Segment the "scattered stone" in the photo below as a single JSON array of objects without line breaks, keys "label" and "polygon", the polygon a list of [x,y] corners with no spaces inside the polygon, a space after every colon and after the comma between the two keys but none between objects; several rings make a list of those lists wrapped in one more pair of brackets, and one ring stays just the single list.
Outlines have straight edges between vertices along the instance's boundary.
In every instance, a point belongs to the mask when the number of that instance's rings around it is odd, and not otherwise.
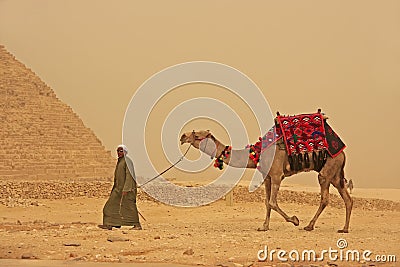
[{"label": "scattered stone", "polygon": [[250,267],[253,266],[254,263],[252,262],[247,262],[242,266],[246,267]]},{"label": "scattered stone", "polygon": [[228,263],[221,263],[217,264],[217,266],[224,267],[238,267],[234,264],[236,263],[230,262],[226,262]]},{"label": "scattered stone", "polygon": [[114,242],[122,242],[129,241],[129,239],[124,237],[114,236],[109,236],[107,239],[107,241]]},{"label": "scattered stone", "polygon": [[125,263],[129,262],[128,258],[124,256],[120,256],[122,255],[118,256],[118,259],[120,263]]},{"label": "scattered stone", "polygon": [[338,265],[338,264],[331,262],[327,262],[328,265],[332,267],[337,267]]},{"label": "scattered stone", "polygon": [[[0,190],[0,204],[10,207],[35,205],[38,199],[73,199],[84,192],[86,197],[108,197],[113,183],[110,181],[85,181],[65,182],[59,181],[55,182],[47,181],[42,181],[38,182],[32,181],[29,182],[25,181],[18,182],[14,181],[0,181],[0,188],[5,188],[8,190]],[[282,203],[301,203],[304,205],[319,205],[320,200],[318,193],[306,192],[299,192],[287,190],[283,190],[278,197],[278,201]],[[354,204],[353,208],[360,208],[364,210],[395,211],[400,211],[400,202],[378,199],[369,199],[355,198]],[[248,192],[248,188],[244,186],[238,186],[234,188],[235,201],[242,202],[262,202],[265,195],[264,188],[251,193]],[[343,208],[343,200],[338,195],[330,194],[330,206]],[[137,200],[154,201],[154,199],[139,190]],[[42,204],[38,203],[39,207]]]},{"label": "scattered stone", "polygon": [[88,258],[86,256],[82,256],[80,257],[76,257],[70,260],[75,261],[86,261]]},{"label": "scattered stone", "polygon": [[193,249],[191,248],[187,249],[187,250],[183,252],[183,255],[193,255],[194,253]]},{"label": "scattered stone", "polygon": [[23,253],[21,256],[21,259],[38,259],[37,257],[30,252],[25,252],[27,253]]},{"label": "scattered stone", "polygon": [[81,244],[77,242],[64,242],[63,245],[66,246],[77,246],[75,247],[80,246],[81,246]]},{"label": "scattered stone", "polygon": [[157,239],[161,239],[161,237],[159,236],[155,236],[154,239],[156,240]]}]

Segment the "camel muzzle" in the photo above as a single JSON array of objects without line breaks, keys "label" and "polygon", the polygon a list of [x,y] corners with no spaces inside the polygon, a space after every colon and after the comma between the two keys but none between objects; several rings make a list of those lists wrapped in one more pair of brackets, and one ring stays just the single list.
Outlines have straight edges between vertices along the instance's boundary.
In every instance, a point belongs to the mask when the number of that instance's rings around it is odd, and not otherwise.
[{"label": "camel muzzle", "polygon": [[187,138],[186,134],[183,134],[180,139],[181,144],[182,146],[185,142],[186,143],[188,136]]}]

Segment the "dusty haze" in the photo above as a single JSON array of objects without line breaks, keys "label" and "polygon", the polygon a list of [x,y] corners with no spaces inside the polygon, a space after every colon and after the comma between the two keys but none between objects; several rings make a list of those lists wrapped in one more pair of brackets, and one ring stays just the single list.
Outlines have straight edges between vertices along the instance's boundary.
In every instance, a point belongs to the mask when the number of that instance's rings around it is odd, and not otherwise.
[{"label": "dusty haze", "polygon": [[[400,130],[398,104],[400,97],[400,1],[295,1],[291,2],[261,1],[234,3],[230,1],[119,1],[112,4],[108,1],[2,1],[0,3],[0,42],[21,61],[38,74],[56,93],[63,101],[72,107],[111,151],[121,142],[122,126],[125,110],[136,89],[153,74],[171,65],[196,60],[214,61],[229,65],[248,75],[260,88],[267,99],[273,112],[278,110],[283,114],[309,113],[321,108],[330,118],[330,123],[347,145],[347,157],[346,176],[353,179],[357,187],[400,188],[397,170],[400,147],[397,135]],[[154,112],[147,134],[154,141],[151,145],[155,155],[161,155],[160,130],[166,114],[179,103],[192,97],[207,96],[226,101],[245,116],[249,111],[234,96],[224,93],[223,89],[207,85],[192,85],[179,88],[159,102]],[[292,182],[317,185],[315,174],[308,174],[298,178],[290,178]],[[252,144],[258,138],[253,122],[249,120],[248,125]],[[178,172],[174,172],[167,175],[194,180],[196,176]],[[211,124],[215,129],[224,143],[229,141],[219,126]],[[187,124],[184,129],[201,128],[204,122]],[[217,170],[210,170],[205,174],[196,174],[198,178],[218,174]],[[167,167],[169,163],[156,157],[160,169]],[[178,128],[176,135],[171,141],[177,143],[180,133]]]}]

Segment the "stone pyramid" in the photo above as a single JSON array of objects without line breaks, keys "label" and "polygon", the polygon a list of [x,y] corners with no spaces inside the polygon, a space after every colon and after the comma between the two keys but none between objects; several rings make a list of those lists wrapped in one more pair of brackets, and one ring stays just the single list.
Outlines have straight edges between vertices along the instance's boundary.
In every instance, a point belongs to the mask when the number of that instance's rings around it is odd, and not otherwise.
[{"label": "stone pyramid", "polygon": [[72,108],[59,100],[52,89],[43,82],[36,74],[21,63],[0,44],[0,179],[37,180],[78,180],[87,179],[103,180],[112,178],[116,160],[112,158],[110,151],[107,151],[93,132],[83,124],[82,120],[73,112]]}]

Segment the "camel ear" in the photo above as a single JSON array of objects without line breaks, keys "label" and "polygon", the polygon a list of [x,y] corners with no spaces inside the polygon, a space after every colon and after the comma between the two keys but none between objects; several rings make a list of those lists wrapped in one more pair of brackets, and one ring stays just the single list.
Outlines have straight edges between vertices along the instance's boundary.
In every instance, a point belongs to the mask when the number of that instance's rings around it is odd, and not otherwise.
[{"label": "camel ear", "polygon": [[208,132],[210,132],[210,130],[205,130]]}]

